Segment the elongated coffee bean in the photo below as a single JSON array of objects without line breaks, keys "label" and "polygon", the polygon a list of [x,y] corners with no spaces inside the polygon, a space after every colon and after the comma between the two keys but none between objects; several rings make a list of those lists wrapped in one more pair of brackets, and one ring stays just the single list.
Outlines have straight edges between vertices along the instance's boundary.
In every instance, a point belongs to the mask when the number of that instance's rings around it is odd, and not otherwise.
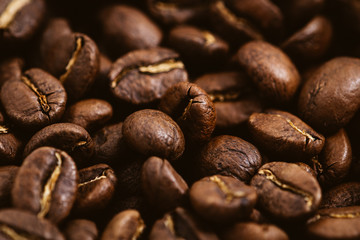
[{"label": "elongated coffee bean", "polygon": [[321,189],[316,179],[310,174],[295,164],[282,162],[272,162],[266,164],[261,167],[251,181],[251,185],[257,189],[258,199],[259,206],[265,211],[269,213],[275,218],[293,220],[308,217],[316,211],[320,204],[322,194],[321,193]]},{"label": "elongated coffee bean", "polygon": [[75,200],[78,180],[78,176],[76,166],[71,157],[66,153],[60,150],[50,147],[43,147],[35,150],[25,159],[17,174],[12,192],[12,200],[15,207],[31,212],[41,218],[46,218],[55,223],[59,222],[69,214]]}]

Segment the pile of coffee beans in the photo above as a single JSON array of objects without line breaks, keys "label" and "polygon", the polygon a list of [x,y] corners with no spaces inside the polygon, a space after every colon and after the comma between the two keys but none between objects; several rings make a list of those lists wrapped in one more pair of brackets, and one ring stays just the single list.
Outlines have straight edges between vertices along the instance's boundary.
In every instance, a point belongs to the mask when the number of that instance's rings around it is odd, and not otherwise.
[{"label": "pile of coffee beans", "polygon": [[120,1],[70,0],[0,0],[0,239],[103,240],[213,240],[360,239],[360,0],[124,0]]}]

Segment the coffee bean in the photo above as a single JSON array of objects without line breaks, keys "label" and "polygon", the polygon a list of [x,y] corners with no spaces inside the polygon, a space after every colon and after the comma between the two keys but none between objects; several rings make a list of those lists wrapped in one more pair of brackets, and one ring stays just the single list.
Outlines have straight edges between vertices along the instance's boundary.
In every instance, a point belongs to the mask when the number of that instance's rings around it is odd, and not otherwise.
[{"label": "coffee bean", "polygon": [[216,119],[216,112],[213,104],[206,92],[195,84],[186,82],[182,82],[172,86],[163,96],[159,105],[159,109],[167,114],[177,121],[184,133],[187,139],[188,140],[193,143],[202,143],[209,140],[215,127]]},{"label": "coffee bean", "polygon": [[162,157],[171,161],[175,160],[181,156],[185,147],[185,142],[183,134],[180,128],[169,116],[162,112],[155,110],[145,109],[136,112],[128,116],[125,120],[123,126],[123,133],[124,139],[133,149],[146,156],[155,156]]},{"label": "coffee bean", "polygon": [[99,162],[108,163],[112,162],[114,163],[120,163],[119,156],[124,156],[127,151],[127,147],[124,139],[122,133],[123,122],[118,123],[110,125],[103,128],[98,131],[93,135],[94,149],[95,149],[93,159]]},{"label": "coffee bean", "polygon": [[200,172],[203,176],[215,175],[216,174],[234,177],[241,181],[248,182],[256,172],[261,165],[262,158],[256,147],[240,138],[234,136],[222,135],[214,138],[207,144],[201,152],[201,155],[198,163]]},{"label": "coffee bean", "polygon": [[309,236],[313,239],[341,239],[345,240],[350,239],[356,239],[360,237],[360,206],[353,206],[355,207],[334,208],[326,209],[322,209],[318,211],[316,215],[312,218],[308,220],[307,227],[307,231]]},{"label": "coffee bean", "polygon": [[105,124],[109,120],[110,120],[113,114],[113,110],[111,104],[103,100],[99,99],[88,99],[79,101],[74,104],[67,109],[64,115],[63,120],[64,122],[68,122],[76,124],[82,127],[88,131],[93,131],[91,130],[97,129]]},{"label": "coffee bean", "polygon": [[76,211],[82,212],[86,212],[101,209],[105,207],[109,202],[112,198],[115,191],[115,188],[117,183],[117,179],[114,172],[111,167],[105,164],[99,164],[83,169],[79,170],[79,182],[77,192],[76,201],[75,205]]},{"label": "coffee bean", "polygon": [[65,90],[56,78],[40,69],[34,68],[25,72],[21,77],[22,78],[12,81],[8,81],[1,87],[1,100],[6,113],[10,120],[17,124],[20,128],[37,129],[58,121],[64,113],[67,97]]},{"label": "coffee bean", "polygon": [[201,0],[187,1],[186,0],[182,1],[173,1],[169,2],[161,0],[147,0],[147,5],[149,10],[152,15],[164,24],[170,25],[171,24],[182,24],[187,22],[194,21],[197,19],[201,18],[205,15],[207,8],[207,3],[201,3]]},{"label": "coffee bean", "polygon": [[360,183],[358,182],[346,182],[348,183],[343,183],[336,186],[330,189],[326,192],[324,193],[322,201],[320,207],[323,208],[336,208],[360,205]]},{"label": "coffee bean", "polygon": [[17,80],[21,79],[22,71],[22,69],[24,65],[24,60],[21,58],[15,57],[4,60],[0,64],[0,88],[6,81]]},{"label": "coffee bean", "polygon": [[169,36],[169,45],[176,49],[185,60],[185,62],[189,62],[189,65],[193,63],[197,63],[197,69],[202,65],[215,65],[225,60],[229,50],[228,44],[220,38],[209,31],[200,29],[192,26],[177,26],[170,31]]},{"label": "coffee bean", "polygon": [[205,219],[212,222],[216,222],[222,224],[235,221],[240,219],[244,219],[249,216],[256,202],[257,197],[255,189],[232,177],[228,177],[219,175],[215,175],[208,177],[206,177],[194,183],[191,188],[189,194],[190,200],[193,207],[196,212]]},{"label": "coffee bean", "polygon": [[60,232],[56,227],[47,220],[42,218],[38,218],[37,216],[32,214],[28,212],[15,209],[4,209],[0,211],[0,239],[33,239],[56,240],[65,240],[64,236]]},{"label": "coffee bean", "polygon": [[288,53],[295,58],[298,58],[306,60],[310,60],[322,57],[326,52],[330,46],[332,38],[333,33],[333,29],[330,20],[323,16],[316,16],[306,25],[301,29],[295,33],[285,41],[282,45],[282,49]]},{"label": "coffee bean", "polygon": [[142,12],[135,8],[124,5],[114,5],[101,10],[99,17],[104,40],[106,47],[110,54],[118,56],[129,51],[140,49],[145,49],[155,47],[159,45],[162,39],[162,32],[155,23]]},{"label": "coffee bean", "polygon": [[222,235],[222,240],[232,240],[241,239],[248,240],[252,239],[265,240],[288,240],[289,238],[286,233],[281,229],[275,225],[269,224],[259,224],[251,222],[244,222],[240,223],[237,223],[225,231]]},{"label": "coffee bean", "polygon": [[96,226],[94,222],[84,219],[76,219],[68,222],[63,232],[67,240],[94,240],[98,239],[98,231]]},{"label": "coffee bean", "polygon": [[215,107],[217,117],[216,118],[216,128],[224,129],[225,128],[232,128],[246,122],[252,113],[261,111],[262,109],[261,103],[259,99],[256,95],[255,91],[252,87],[252,84],[246,75],[241,72],[220,72],[218,73],[206,74],[196,79],[194,83],[206,91],[210,98],[213,102]]},{"label": "coffee bean", "polygon": [[317,157],[312,158],[313,167],[317,174],[318,179],[320,184],[325,187],[333,186],[338,183],[345,179],[349,172],[351,166],[352,158],[352,152],[351,145],[346,132],[344,129],[340,129],[337,133],[327,138],[323,149],[320,155]]},{"label": "coffee bean", "polygon": [[321,66],[304,85],[299,96],[299,112],[302,119],[318,130],[324,132],[335,132],[348,123],[360,107],[360,95],[357,90],[360,77],[360,60],[355,58],[343,57],[339,57],[330,60]]},{"label": "coffee bean", "polygon": [[32,136],[25,147],[23,156],[26,156],[35,149],[44,146],[51,146],[65,151],[74,158],[77,164],[84,164],[92,155],[94,151],[94,144],[88,132],[83,128],[75,124],[69,123],[58,123],[46,127],[42,129]]},{"label": "coffee bean", "polygon": [[320,204],[322,194],[321,193],[321,189],[316,179],[300,167],[295,164],[282,162],[272,162],[263,165],[251,180],[251,185],[257,189],[258,201],[259,206],[274,217],[284,220],[292,220],[301,219],[309,216],[316,211]]},{"label": "coffee bean", "polygon": [[12,129],[5,123],[5,120],[3,115],[0,111],[0,153],[1,165],[8,164],[17,164],[18,161],[20,157],[22,148],[22,142],[12,133]]},{"label": "coffee bean", "polygon": [[185,197],[187,197],[188,185],[170,164],[167,160],[156,157],[150,157],[144,162],[142,169],[141,177],[143,193],[151,206],[155,208],[159,212],[163,213],[172,210],[176,207],[185,202]]},{"label": "coffee bean", "polygon": [[313,168],[312,168],[307,164],[303,162],[293,162],[307,172],[311,174],[313,177],[317,178],[317,175]]},{"label": "coffee bean", "polygon": [[44,17],[46,8],[45,1],[41,0],[6,0],[1,2],[0,9],[0,40],[11,41],[23,41],[28,40],[32,37],[39,27]]},{"label": "coffee bean", "polygon": [[102,235],[101,239],[104,240],[129,239],[133,239],[134,240],[138,240],[145,227],[145,225],[138,211],[130,209],[119,213],[113,217],[109,224],[106,227]]},{"label": "coffee bean", "polygon": [[71,157],[66,153],[60,150],[50,147],[43,147],[37,149],[27,156],[24,161],[17,174],[12,191],[12,198],[13,206],[31,212],[41,218],[46,218],[55,223],[59,222],[69,214],[75,200],[78,180],[78,176],[76,166]]},{"label": "coffee bean", "polygon": [[17,166],[2,166],[4,167],[0,167],[0,207],[6,207],[10,206],[11,202],[11,190],[13,186],[19,167]]},{"label": "coffee bean", "polygon": [[270,44],[263,41],[251,41],[241,47],[238,51],[236,56],[237,60],[257,86],[261,93],[270,100],[278,103],[285,104],[291,100],[296,92],[300,82],[300,77],[296,68],[287,55],[278,48]]},{"label": "coffee bean", "polygon": [[255,113],[251,115],[248,122],[249,130],[256,143],[271,154],[287,161],[302,160],[312,157],[320,153],[325,143],[325,138],[316,132],[299,118],[287,112],[276,110],[269,110],[265,113]]},{"label": "coffee bean", "polygon": [[177,83],[187,81],[188,79],[187,73],[182,62],[178,59],[179,55],[175,52],[169,49],[161,48],[152,48],[150,49],[132,51],[118,59],[113,65],[110,71],[109,75],[111,91],[115,97],[123,101],[133,104],[148,104],[161,98],[169,87]]}]

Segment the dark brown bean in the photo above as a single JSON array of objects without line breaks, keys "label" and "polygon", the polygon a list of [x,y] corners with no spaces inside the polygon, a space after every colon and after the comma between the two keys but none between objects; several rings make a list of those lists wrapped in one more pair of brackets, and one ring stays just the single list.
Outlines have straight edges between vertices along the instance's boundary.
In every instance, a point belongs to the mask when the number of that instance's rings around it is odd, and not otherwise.
[{"label": "dark brown bean", "polygon": [[0,167],[0,207],[4,208],[10,206],[11,202],[11,192],[19,167],[17,166],[2,166],[4,167]]},{"label": "dark brown bean", "polygon": [[98,239],[98,231],[96,226],[94,222],[84,219],[76,219],[68,222],[63,232],[67,240],[94,240]]},{"label": "dark brown bean", "polygon": [[75,200],[78,180],[78,176],[76,166],[71,157],[66,153],[60,150],[50,147],[43,147],[37,149],[27,156],[24,161],[17,174],[12,191],[12,198],[13,206],[31,212],[41,218],[46,218],[55,223],[59,222],[69,214]]},{"label": "dark brown bean", "polygon": [[360,182],[349,182],[345,183],[339,184],[325,192],[321,203],[320,208],[333,208],[346,207],[351,206],[360,205]]}]

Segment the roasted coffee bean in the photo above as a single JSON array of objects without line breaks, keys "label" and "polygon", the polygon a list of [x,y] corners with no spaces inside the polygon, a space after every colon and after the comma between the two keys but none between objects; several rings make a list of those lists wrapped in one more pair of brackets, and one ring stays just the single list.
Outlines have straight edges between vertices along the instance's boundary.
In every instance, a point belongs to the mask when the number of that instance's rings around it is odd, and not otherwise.
[{"label": "roasted coffee bean", "polygon": [[35,33],[39,27],[44,17],[46,8],[45,1],[41,0],[3,0],[0,5],[0,40],[11,41],[22,41],[29,40]]},{"label": "roasted coffee bean", "polygon": [[250,83],[250,79],[242,72],[221,72],[217,73],[206,74],[196,79],[194,83],[206,91],[214,104],[216,112],[216,128],[222,129],[235,127],[246,122],[252,113],[261,111],[262,109],[261,103]]},{"label": "roasted coffee bean", "polygon": [[11,202],[11,190],[13,186],[19,167],[17,166],[2,166],[4,167],[0,167],[0,207],[5,207],[10,206]]},{"label": "roasted coffee bean", "polygon": [[13,81],[8,81],[1,87],[1,100],[6,113],[10,120],[17,124],[21,128],[31,129],[32,130],[37,129],[58,121],[64,113],[67,97],[65,90],[59,81],[55,78],[41,69],[34,68],[25,72],[20,78]]},{"label": "roasted coffee bean", "polygon": [[195,211],[207,221],[220,223],[222,224],[246,218],[250,215],[257,199],[256,190],[252,187],[248,186],[244,183],[232,177],[228,177],[219,175],[215,175],[203,178],[193,184],[190,190],[189,195],[191,203]]},{"label": "roasted coffee bean", "polygon": [[9,128],[5,122],[5,120],[3,115],[0,111],[0,153],[1,165],[8,164],[17,164],[17,162],[21,154],[22,146],[22,142],[13,134],[11,129]]},{"label": "roasted coffee bean", "polygon": [[77,220],[72,220],[67,223],[65,228],[63,232],[67,240],[94,240],[98,239],[98,231],[96,226],[94,222],[84,219],[75,219]]},{"label": "roasted coffee bean", "polygon": [[310,78],[304,85],[299,96],[299,111],[301,118],[312,126],[317,130],[324,132],[335,132],[347,124],[358,110],[360,106],[360,92],[358,91],[360,82],[360,60],[356,58],[342,57],[337,57],[323,64]]},{"label": "roasted coffee bean", "polygon": [[169,45],[176,49],[189,65],[195,62],[197,68],[203,65],[207,66],[213,64],[218,64],[225,60],[229,50],[228,44],[220,38],[209,31],[200,29],[192,26],[177,26],[170,31],[169,36]]},{"label": "roasted coffee bean", "polygon": [[293,162],[307,172],[311,174],[313,177],[317,178],[317,175],[313,168],[312,168],[307,164],[303,162]]},{"label": "roasted coffee bean", "polygon": [[188,22],[193,21],[202,17],[205,15],[207,8],[207,2],[205,1],[201,2],[201,0],[189,1],[178,1],[150,0],[146,0],[148,8],[151,14],[160,21],[164,24],[182,24]]},{"label": "roasted coffee bean", "polygon": [[144,221],[142,219],[139,212],[135,210],[130,209],[119,213],[115,215],[106,227],[102,235],[101,240],[107,240],[126,239],[130,239],[135,240],[139,239],[145,227]]},{"label": "roasted coffee bean", "polygon": [[0,64],[0,89],[6,81],[16,80],[20,80],[21,78],[22,73],[22,69],[24,65],[24,60],[21,58],[15,57],[4,60]]},{"label": "roasted coffee bean", "polygon": [[105,164],[99,164],[83,169],[79,170],[79,181],[76,199],[75,206],[76,211],[83,212],[91,211],[101,209],[105,207],[109,202],[112,198],[115,191],[115,188],[117,183],[117,179],[114,172],[111,167]]},{"label": "roasted coffee bean", "polygon": [[160,111],[148,109],[144,109],[136,112],[130,115],[125,119],[122,130],[124,139],[127,143],[131,147],[138,152],[146,156],[157,156],[173,161],[180,157],[184,151],[185,146],[185,142],[183,134],[179,126],[166,114]]},{"label": "roasted coffee bean", "polygon": [[345,130],[341,128],[337,133],[327,138],[323,149],[320,155],[312,158],[313,167],[317,174],[318,179],[320,184],[325,187],[333,186],[338,183],[342,181],[348,174],[350,170],[352,159],[352,151],[350,142]]},{"label": "roasted coffee bean", "polygon": [[55,223],[59,222],[69,214],[75,200],[78,180],[78,176],[76,166],[71,157],[66,153],[60,150],[50,147],[42,147],[37,149],[27,156],[24,161],[17,174],[12,191],[12,201],[14,207],[31,212],[41,218],[46,218]]},{"label": "roasted coffee bean", "polygon": [[107,121],[111,119],[113,112],[111,104],[103,100],[99,99],[88,99],[79,101],[74,104],[67,109],[64,115],[63,120],[64,122],[68,122],[76,124],[82,127],[88,131],[91,131],[98,128],[103,126]]},{"label": "roasted coffee bean", "polygon": [[321,203],[320,208],[333,208],[346,207],[351,206],[360,205],[360,182],[350,182],[346,183],[340,184],[330,189],[326,192],[323,194],[323,198]]},{"label": "roasted coffee bean", "polygon": [[321,189],[316,179],[300,167],[293,163],[277,162],[272,162],[263,165],[251,180],[251,185],[257,189],[258,203],[261,208],[276,218],[284,220],[294,220],[308,217],[316,211],[320,204],[322,194],[321,193]]},{"label": "roasted coffee bean", "polygon": [[295,161],[310,158],[320,153],[325,143],[325,138],[316,132],[299,118],[287,112],[276,110],[269,110],[265,113],[255,113],[250,116],[248,123],[250,133],[257,144],[271,154],[287,161]]},{"label": "roasted coffee bean", "polygon": [[155,208],[158,212],[163,213],[174,209],[181,204],[185,202],[185,197],[187,197],[188,185],[184,180],[176,171],[167,160],[156,157],[149,157],[145,162],[142,167],[141,178],[143,193],[151,206]]},{"label": "roasted coffee bean", "polygon": [[206,92],[195,84],[186,82],[181,82],[169,88],[162,98],[159,105],[159,109],[169,115],[178,123],[187,139],[191,142],[198,143],[202,143],[209,140],[214,129],[215,129],[216,117],[215,107]]},{"label": "roasted coffee bean", "polygon": [[149,236],[149,240],[167,239],[168,240],[184,240],[184,238],[180,238],[175,232],[173,219],[172,218],[170,214],[166,214],[163,218],[156,221],[153,226]]},{"label": "roasted coffee bean", "polygon": [[212,18],[212,22],[216,30],[223,36],[227,39],[237,43],[242,42],[249,40],[255,40],[253,39],[259,40],[263,39],[263,37],[259,30],[248,20],[234,12],[234,10],[230,9],[227,5],[223,0],[216,0],[210,4],[210,11]]},{"label": "roasted coffee bean", "polygon": [[238,51],[236,56],[237,60],[241,66],[247,73],[257,86],[261,93],[270,100],[278,103],[285,104],[291,100],[296,92],[300,82],[300,77],[296,68],[287,55],[278,48],[270,44],[263,41],[251,41],[241,47]]},{"label": "roasted coffee bean", "polygon": [[182,62],[178,59],[179,55],[175,52],[169,49],[161,48],[152,48],[150,49],[132,51],[118,59],[113,65],[109,73],[110,85],[111,90],[114,96],[119,99],[132,104],[148,104],[161,98],[169,87],[179,82],[188,81],[187,73]]},{"label": "roasted coffee bean", "polygon": [[315,216],[308,220],[307,227],[307,231],[309,236],[313,239],[340,239],[344,240],[351,239],[360,239],[360,206],[353,206],[355,207],[333,208],[327,209],[323,209],[319,210]]},{"label": "roasted coffee bean", "polygon": [[127,147],[123,138],[122,131],[123,123],[122,122],[106,126],[95,133],[93,137],[94,147],[94,155],[93,157],[95,161],[107,163],[113,162],[115,163],[119,162],[119,158],[124,155],[127,151]]},{"label": "roasted coffee bean", "polygon": [[237,223],[228,229],[221,235],[223,240],[236,240],[240,239],[247,240],[257,239],[258,240],[288,240],[289,238],[287,234],[281,229],[275,225],[269,224],[259,224],[251,222],[244,222],[240,223]]},{"label": "roasted coffee bean", "polygon": [[319,58],[323,56],[326,52],[330,46],[332,40],[333,30],[331,22],[326,17],[322,16],[316,16],[306,25],[301,29],[295,33],[285,41],[282,45],[282,49],[287,52],[291,56],[306,60],[311,60]]},{"label": "roasted coffee bean", "polygon": [[94,151],[94,144],[88,132],[83,128],[75,124],[69,123],[58,123],[46,127],[42,129],[32,136],[25,147],[23,156],[26,156],[35,149],[44,146],[51,146],[65,151],[74,158],[77,164],[87,163],[86,162],[92,155]]},{"label": "roasted coffee bean", "polygon": [[15,209],[4,209],[0,211],[0,239],[31,239],[54,240],[65,240],[64,236],[61,233],[57,228],[47,220],[36,216],[32,214],[27,211],[23,211]]},{"label": "roasted coffee bean", "polygon": [[82,97],[90,88],[94,81],[99,69],[99,63],[100,55],[96,43],[91,38],[84,34],[80,33],[71,33],[68,24],[62,19],[54,19],[48,26],[42,38],[42,44],[45,45],[40,47],[40,53],[42,57],[42,63],[51,73],[55,75],[64,86],[67,92],[70,101],[72,102]]},{"label": "roasted coffee bean", "polygon": [[235,136],[221,135],[223,136],[218,136],[210,140],[202,150],[199,162],[199,167],[200,173],[204,176],[214,175],[216,174],[235,177],[241,181],[249,182],[252,177],[261,166],[262,158],[256,147],[240,138]]},{"label": "roasted coffee bean", "polygon": [[159,45],[162,39],[162,33],[155,23],[142,12],[135,8],[124,5],[114,5],[101,10],[99,18],[102,31],[107,50],[110,54],[118,56],[126,52],[135,50],[155,47]]}]

